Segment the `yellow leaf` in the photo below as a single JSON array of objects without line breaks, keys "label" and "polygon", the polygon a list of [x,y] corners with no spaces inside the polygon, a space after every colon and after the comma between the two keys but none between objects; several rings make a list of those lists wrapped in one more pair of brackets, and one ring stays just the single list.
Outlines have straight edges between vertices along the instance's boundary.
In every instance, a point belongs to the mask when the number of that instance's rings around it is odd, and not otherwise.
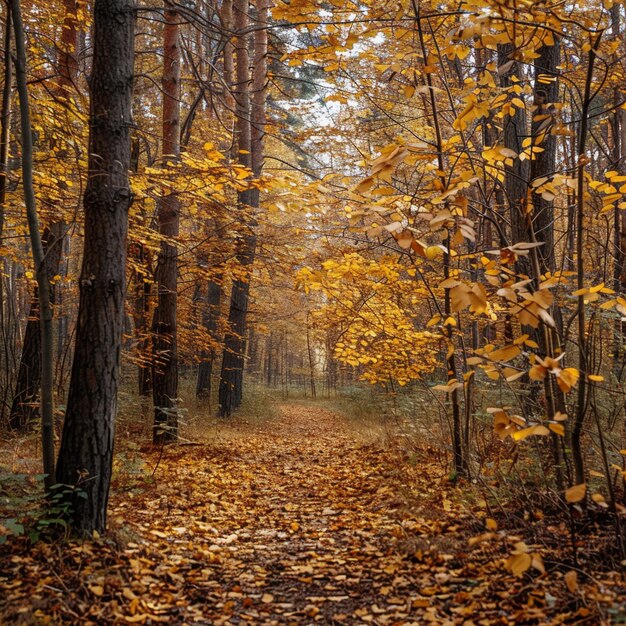
[{"label": "yellow leaf", "polygon": [[494,351],[489,354],[489,358],[494,361],[501,362],[505,362],[510,360],[514,358],[520,354],[520,350],[519,346],[515,345],[509,345]]},{"label": "yellow leaf", "polygon": [[99,597],[103,596],[104,592],[103,586],[99,585],[90,585],[89,588],[91,592],[95,595]]},{"label": "yellow leaf", "polygon": [[526,553],[522,553],[518,554],[514,554],[507,559],[505,563],[506,568],[512,572],[516,576],[521,576],[532,566],[532,559],[530,555]]},{"label": "yellow leaf", "polygon": [[592,501],[601,506],[606,508],[608,505],[603,495],[599,493],[594,493],[591,497]]},{"label": "yellow leaf", "polygon": [[431,327],[435,325],[441,321],[441,315],[437,314],[434,316],[427,322],[426,327]]},{"label": "yellow leaf", "polygon": [[370,176],[362,180],[356,187],[357,192],[364,193],[371,189],[374,184],[374,179]]},{"label": "yellow leaf", "polygon": [[546,374],[546,368],[539,365],[534,365],[529,371],[529,377],[533,380],[539,381],[544,379]]},{"label": "yellow leaf", "polygon": [[571,504],[576,503],[582,501],[585,497],[587,489],[586,483],[582,483],[566,489],[565,496],[566,502]]},{"label": "yellow leaf", "polygon": [[425,250],[425,255],[428,260],[435,260],[443,254],[443,251],[440,246],[428,246]]},{"label": "yellow leaf", "polygon": [[560,389],[566,394],[577,382],[579,377],[579,371],[574,368],[566,368],[557,374],[557,383]]},{"label": "yellow leaf", "polygon": [[512,438],[516,441],[521,441],[532,435],[537,435],[541,436],[548,435],[550,431],[545,426],[541,425],[536,425],[517,431],[512,434]]},{"label": "yellow leaf", "polygon": [[565,429],[562,423],[552,423],[547,427],[553,432],[560,436],[564,436],[565,434]]},{"label": "yellow leaf", "polygon": [[590,381],[597,382],[602,382],[604,379],[604,377],[600,375],[589,375],[588,378]]},{"label": "yellow leaf", "polygon": [[545,574],[545,567],[541,555],[534,553],[531,557],[531,563],[532,567],[540,572],[540,573]]}]

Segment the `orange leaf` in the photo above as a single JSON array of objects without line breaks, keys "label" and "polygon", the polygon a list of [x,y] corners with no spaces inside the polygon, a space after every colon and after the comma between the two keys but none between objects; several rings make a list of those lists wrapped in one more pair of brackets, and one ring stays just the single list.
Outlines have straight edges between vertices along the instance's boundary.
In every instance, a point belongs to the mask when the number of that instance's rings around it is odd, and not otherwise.
[{"label": "orange leaf", "polygon": [[587,489],[586,483],[582,483],[568,488],[565,492],[565,496],[566,502],[571,504],[579,502],[585,498]]}]

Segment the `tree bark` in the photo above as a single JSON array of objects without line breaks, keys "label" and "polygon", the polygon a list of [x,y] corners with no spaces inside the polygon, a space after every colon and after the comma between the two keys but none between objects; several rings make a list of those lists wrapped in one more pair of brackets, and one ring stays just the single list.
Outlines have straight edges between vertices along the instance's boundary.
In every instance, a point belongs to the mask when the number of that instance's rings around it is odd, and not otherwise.
[{"label": "tree bark", "polygon": [[[38,289],[34,289],[27,321],[17,381],[9,419],[9,426],[14,429],[23,430],[38,417],[37,398],[41,378],[39,318],[40,306]],[[59,73],[58,89],[59,95],[68,108],[78,69],[76,57],[77,39],[78,33],[76,21],[76,0],[64,0],[65,12],[61,40],[61,46],[57,54]],[[50,304],[54,305],[56,301],[56,289],[50,281],[59,274],[62,261],[66,227],[62,220],[52,223],[43,235],[43,250],[47,274],[50,285]]]},{"label": "tree bark", "polygon": [[[0,112],[0,242],[2,239],[5,217],[6,194],[9,170],[8,165],[10,134],[12,86],[13,78],[13,65],[11,61],[12,39],[11,5],[8,3],[3,43],[4,63],[4,70],[2,96],[2,100]],[[11,387],[12,369],[9,365],[9,315],[5,313],[5,306],[4,279],[0,275],[0,330],[3,346],[2,354],[3,360],[0,369],[3,373],[2,382],[2,395],[0,409],[0,424],[5,424],[5,399],[8,395]]]},{"label": "tree bark", "polygon": [[[39,417],[39,408],[37,400],[41,382],[42,373],[39,290],[35,289],[33,294],[25,332],[16,385],[10,412],[8,424],[11,429],[21,431],[25,429]],[[51,228],[45,230],[42,240],[47,280],[51,282],[58,272],[61,260],[65,229],[61,223],[54,223]],[[55,290],[51,286],[49,294],[49,300],[52,307],[55,303]]]},{"label": "tree bark", "polygon": [[105,530],[112,461],[126,284],[126,256],[129,208],[132,200],[129,183],[131,116],[133,77],[135,8],[133,0],[96,0],[94,7],[93,64],[90,85],[90,118],[88,178],[84,196],[85,220],[84,250],[80,282],[80,297],[74,358],[64,426],[57,466],[57,482],[77,487],[72,502],[71,519],[74,529],[84,534]]},{"label": "tree bark", "polygon": [[[248,309],[250,270],[255,258],[256,239],[253,229],[253,224],[246,224],[246,217],[241,218],[244,232],[238,242],[237,261],[248,275],[243,278],[238,277],[233,280],[228,319],[228,329],[225,337],[219,391],[220,416],[228,416],[241,404],[242,393],[247,313]],[[236,67],[236,86],[234,94],[236,105],[236,131],[239,162],[246,167],[252,168],[250,81],[248,42],[247,30],[249,21],[247,0],[234,0],[233,5],[233,18],[236,35],[235,47]],[[255,206],[255,199],[258,207],[258,196],[249,189],[238,194],[238,204],[242,213]]]},{"label": "tree bark", "polygon": [[41,375],[40,379],[41,397],[42,440],[43,468],[45,476],[44,486],[48,492],[54,483],[53,396],[53,380],[52,329],[53,314],[50,299],[50,285],[46,269],[45,254],[40,232],[33,178],[33,146],[29,99],[27,83],[25,37],[19,0],[11,0],[11,13],[15,34],[15,69],[20,108],[22,143],[22,169],[24,196],[32,253],[36,274],[38,291],[41,297],[40,329],[41,349]]},{"label": "tree bark", "polygon": [[[504,190],[509,210],[511,225],[511,240],[513,244],[523,242],[531,242],[531,237],[527,217],[528,162],[515,158],[512,166],[506,165],[505,170]],[[527,134],[527,120],[525,110],[516,106],[514,115],[505,117],[503,142],[505,147],[514,151],[519,154],[523,151],[522,143]],[[507,88],[511,87],[515,84],[512,80],[513,75],[520,78],[520,70],[519,65],[515,60],[506,72],[501,73],[500,83],[502,87]],[[503,67],[513,59],[514,47],[511,43],[498,45],[498,66]],[[529,275],[529,265],[525,257],[520,257],[519,269],[521,273]]]},{"label": "tree bark", "polygon": [[[5,214],[6,193],[8,178],[8,162],[10,137],[11,103],[12,86],[13,76],[11,59],[12,37],[11,8],[8,4],[4,36],[4,43],[3,47],[4,55],[4,75],[1,110],[0,113],[0,240],[3,233]],[[0,291],[2,288],[2,283],[0,280]]]},{"label": "tree bark", "polygon": [[[586,154],[588,127],[588,117],[591,103],[595,95],[592,90],[594,66],[602,35],[601,31],[588,54],[587,76],[585,82],[579,127],[577,152],[578,156],[577,171],[576,218],[576,260],[577,288],[582,291],[586,282],[585,270],[584,247],[585,171],[588,160]],[[585,460],[582,444],[582,434],[587,411],[587,381],[588,369],[586,313],[584,295],[578,296],[577,317],[578,367],[579,373],[576,410],[573,421],[571,439],[573,465],[576,484],[585,483]]]},{"label": "tree bark", "polygon": [[[531,162],[530,171],[531,180],[554,176],[556,166],[556,137],[550,133],[553,123],[553,106],[558,100],[559,85],[557,77],[560,60],[560,46],[558,40],[552,46],[544,45],[538,51],[539,57],[534,61],[535,83],[535,100],[531,127],[532,145],[543,148],[543,152],[537,153]],[[541,194],[533,193],[532,197],[533,209],[533,230],[537,241],[544,243],[538,250],[541,272],[554,271],[555,267],[554,240],[554,209],[552,201],[542,198]],[[553,78],[549,83],[545,78]]]},{"label": "tree bark", "polygon": [[[154,421],[153,442],[159,444],[174,441],[178,435],[177,399],[178,395],[177,314],[177,248],[175,240],[179,233],[180,199],[173,193],[160,198],[158,209],[159,232],[162,238],[156,273],[158,296],[157,308],[155,312],[153,345],[155,358],[153,383]],[[178,161],[180,157],[180,49],[178,12],[166,2],[164,31],[163,98],[163,161]]]},{"label": "tree bark", "polygon": [[[208,281],[208,288],[206,302],[206,307],[204,310],[204,323],[208,333],[212,340],[217,341],[217,334],[220,311],[222,290],[221,285],[221,281],[213,279]],[[216,355],[216,349],[212,346],[207,350],[203,350],[201,354],[201,360],[199,364],[196,391],[196,397],[199,399],[210,399],[213,368]]]}]

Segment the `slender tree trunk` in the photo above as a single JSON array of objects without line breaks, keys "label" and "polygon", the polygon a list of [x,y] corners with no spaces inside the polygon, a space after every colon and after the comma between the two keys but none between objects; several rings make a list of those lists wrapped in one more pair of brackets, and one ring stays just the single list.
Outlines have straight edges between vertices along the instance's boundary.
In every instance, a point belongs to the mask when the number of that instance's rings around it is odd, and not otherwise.
[{"label": "slender tree trunk", "polygon": [[88,178],[84,196],[85,226],[83,261],[80,282],[80,297],[74,358],[64,426],[56,473],[58,483],[77,486],[78,491],[72,501],[72,522],[76,530],[85,534],[105,529],[113,453],[113,446],[126,285],[126,256],[129,209],[132,199],[129,183],[131,115],[133,78],[135,7],[133,0],[94,0],[93,64],[90,85],[90,120]]},{"label": "slender tree trunk", "polygon": [[311,394],[313,398],[316,398],[315,371],[315,367],[311,338],[311,327],[309,321],[309,316],[307,313],[306,339],[307,341],[307,348],[309,364]]},{"label": "slender tree trunk", "polygon": [[[593,46],[589,51],[587,73],[582,102],[577,151],[578,156],[577,171],[576,220],[576,255],[577,289],[583,290],[585,283],[584,234],[585,186],[585,171],[588,160],[586,153],[589,109],[593,98],[592,89],[594,66],[602,34],[598,34]],[[585,469],[584,456],[582,448],[582,433],[587,411],[587,377],[588,373],[587,360],[587,333],[584,295],[580,295],[578,299],[577,313],[578,333],[578,366],[579,374],[576,413],[573,420],[571,444],[574,469],[574,476],[576,484],[585,483]]]},{"label": "slender tree trunk", "polygon": [[68,100],[76,89],[75,83],[78,70],[77,50],[78,46],[78,25],[76,16],[78,7],[76,0],[64,0],[64,20],[61,37],[61,48],[57,55],[58,59],[59,75],[59,84],[62,95]]},{"label": "slender tree trunk", "polygon": [[[534,101],[531,128],[532,145],[540,147],[544,150],[536,154],[530,165],[531,182],[538,179],[549,179],[555,175],[557,139],[550,132],[554,122],[554,106],[559,97],[558,68],[560,61],[560,43],[557,38],[553,46],[543,45],[538,51],[539,56],[534,61]],[[532,218],[531,229],[533,241],[544,244],[531,252],[534,268],[535,288],[538,288],[542,275],[555,271],[554,231],[554,211],[553,202],[542,197],[541,193],[533,192],[532,197]],[[545,377],[544,384],[547,418],[553,420],[557,409],[565,413],[564,399],[551,377]],[[542,356],[556,357],[557,351],[558,337],[553,329],[542,323],[541,329],[533,333],[538,343]],[[557,485],[560,491],[564,488],[563,454],[561,437],[555,433],[550,433]],[[557,311],[552,308],[553,317],[558,317]]]},{"label": "slender tree trunk", "polygon": [[[137,273],[135,288],[135,335],[138,341],[137,352],[141,360],[137,370],[138,394],[143,397],[148,397],[152,390],[153,364],[150,355],[151,338],[149,334],[149,314],[152,283],[142,273]],[[144,245],[140,243],[139,248],[138,260],[142,263],[146,262],[147,253]]]},{"label": "slender tree trunk", "polygon": [[[154,277],[152,266],[152,255],[147,246],[142,241],[134,240],[129,246],[129,254],[134,257],[139,266],[146,269],[142,270],[136,270],[133,277],[135,294],[133,310],[134,334],[137,342],[136,353],[138,361],[137,374],[137,385],[138,394],[144,399],[151,395],[152,388],[153,366],[151,349],[152,341],[149,319],[150,301],[152,289],[152,281],[148,277]],[[131,172],[136,175],[139,170],[140,148],[139,137],[136,135],[131,138]],[[146,214],[142,210],[142,218],[146,220]]]},{"label": "slender tree trunk", "polygon": [[[613,289],[617,293],[626,294],[626,213],[619,208],[619,202],[615,201],[614,206],[614,241]],[[611,119],[612,141],[612,160],[611,169],[615,169],[622,175],[626,170],[626,164],[624,160],[626,153],[626,128],[625,111],[619,106],[623,98],[620,87],[615,87],[613,97],[615,109]],[[622,377],[626,363],[626,325],[620,316],[615,322],[615,336],[613,340],[613,369],[618,378]],[[611,34],[616,39],[621,38],[621,26],[620,5],[614,5],[611,9]],[[617,62],[617,56],[613,62]]]},{"label": "slender tree trunk", "polygon": [[[34,291],[25,332],[16,386],[8,422],[10,428],[16,430],[24,430],[38,418],[39,410],[37,401],[42,375],[39,288]],[[49,284],[57,274],[62,253],[65,230],[61,224],[55,223],[51,228],[44,231],[42,242],[44,253],[46,275]],[[55,290],[51,287],[49,293],[50,306],[55,304]]]},{"label": "slender tree trunk", "polygon": [[[4,75],[1,110],[0,113],[0,241],[2,239],[5,217],[6,192],[8,179],[8,161],[10,137],[11,105],[11,100],[13,76],[13,65],[11,61],[12,35],[11,6],[8,4],[4,36],[4,43],[3,47],[4,55]],[[0,296],[2,296],[2,281],[0,281]],[[3,303],[0,297],[0,301],[3,307]]]},{"label": "slender tree trunk", "polygon": [[41,374],[40,379],[41,401],[43,467],[45,475],[45,486],[47,491],[54,483],[53,394],[53,376],[52,327],[53,315],[50,300],[50,289],[36,205],[36,199],[33,180],[33,145],[26,68],[25,37],[19,0],[11,0],[11,13],[15,34],[15,67],[20,106],[22,145],[22,168],[24,195],[33,258],[37,279],[38,291],[41,297],[40,329],[41,351]]},{"label": "slender tree trunk", "polygon": [[[234,47],[229,31],[235,28],[233,21],[233,0],[224,0],[222,6],[220,13],[222,25],[226,33],[226,40],[224,44],[223,55],[224,85],[225,83],[224,105],[228,113],[236,124],[237,102],[234,93],[236,78],[235,74]],[[237,160],[238,142],[233,140],[230,151],[232,160]],[[233,127],[233,139],[236,135],[236,131]]]},{"label": "slender tree trunk", "polygon": [[[158,305],[155,313],[153,342],[155,357],[153,389],[153,397],[155,409],[153,443],[166,443],[176,439],[178,432],[177,406],[178,388],[177,323],[177,248],[175,240],[179,233],[180,200],[175,193],[161,197],[158,208],[159,232],[163,238],[161,245],[156,274],[158,289]],[[163,100],[163,160],[177,161],[180,156],[180,62],[179,17],[177,11],[166,3],[164,31]]]},{"label": "slender tree trunk", "polygon": [[[209,335],[213,341],[217,341],[217,335],[220,311],[222,290],[221,285],[221,280],[215,280],[213,279],[208,281],[208,287],[206,303],[206,307],[204,311],[204,320],[205,326]],[[199,399],[210,399],[213,367],[216,356],[216,350],[213,345],[207,350],[203,350],[198,370],[198,374],[196,390],[196,397]]]},{"label": "slender tree trunk", "polygon": [[[452,411],[452,441],[454,465],[455,472],[459,475],[466,475],[468,471],[467,457],[470,450],[464,450],[461,416],[461,410],[458,390],[454,389],[450,394],[450,399]],[[447,181],[445,171],[443,144],[439,115],[432,77],[431,73],[426,73],[426,82],[429,88],[429,97],[437,151],[437,161],[442,189],[446,189]],[[450,382],[456,382],[458,373],[456,359],[452,327],[448,325],[447,336],[448,352],[446,359],[448,378]],[[423,63],[427,65],[428,53],[422,28],[422,22],[419,18],[419,6],[413,5],[418,21],[418,31]],[[451,266],[450,251],[451,237],[449,233],[446,240],[446,251],[443,256],[443,263],[444,279],[449,279]],[[445,288],[444,293],[444,315],[448,318],[451,314],[451,307],[450,288]]]},{"label": "slender tree trunk", "polygon": [[[4,54],[4,68],[2,99],[0,114],[0,241],[2,241],[5,217],[6,194],[9,170],[8,163],[10,136],[11,108],[11,102],[13,75],[13,64],[11,60],[12,38],[11,5],[7,3],[7,13],[4,34],[3,50]],[[12,379],[9,354],[9,319],[8,310],[5,306],[4,279],[0,274],[0,331],[2,338],[2,355],[3,359],[0,363],[0,370],[3,374],[2,381],[2,395],[0,409],[0,424],[5,424],[5,403],[4,399],[8,396]]]},{"label": "slender tree trunk", "polygon": [[[22,430],[38,416],[37,398],[42,368],[40,361],[39,324],[40,303],[38,289],[33,292],[24,339],[16,387],[9,419],[9,426],[14,429]],[[69,102],[74,86],[77,69],[76,51],[77,43],[76,4],[75,0],[64,0],[65,13],[61,39],[61,46],[57,54],[59,73],[58,94],[69,109]],[[49,282],[59,273],[63,257],[64,242],[66,235],[66,224],[61,220],[53,223],[47,228],[43,238],[45,264]],[[50,290],[50,304],[54,305],[56,301],[56,288],[51,283]]]}]

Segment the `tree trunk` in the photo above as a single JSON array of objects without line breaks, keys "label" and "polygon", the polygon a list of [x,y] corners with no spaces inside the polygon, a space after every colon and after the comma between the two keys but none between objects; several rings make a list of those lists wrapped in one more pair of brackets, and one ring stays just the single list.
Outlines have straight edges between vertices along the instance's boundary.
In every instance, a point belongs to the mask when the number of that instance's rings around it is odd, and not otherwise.
[{"label": "tree trunk", "polygon": [[88,177],[84,198],[85,222],[83,262],[80,281],[80,297],[74,358],[63,433],[57,466],[57,482],[78,487],[72,502],[72,522],[75,529],[86,534],[105,530],[112,461],[126,284],[126,255],[129,207],[132,199],[129,183],[131,116],[133,76],[135,8],[133,0],[96,0],[94,8],[93,65],[90,86],[90,121]]},{"label": "tree trunk", "polygon": [[[236,277],[233,281],[228,321],[228,330],[225,337],[219,391],[220,416],[228,416],[241,404],[245,353],[245,343],[251,267],[255,259],[256,240],[253,223],[245,223],[247,218],[241,217],[244,232],[238,243],[237,260],[240,266],[248,271],[245,278]],[[249,22],[247,0],[235,0],[233,7],[234,29],[237,34],[235,46],[236,66],[236,86],[234,95],[236,103],[236,130],[239,162],[252,170],[250,79],[247,29]],[[258,190],[248,189],[238,194],[238,203],[242,213],[258,206]],[[254,67],[255,75],[260,68]],[[257,32],[267,32],[260,28]]]},{"label": "tree trunk", "polygon": [[315,371],[315,365],[313,352],[311,338],[311,325],[309,321],[309,314],[307,314],[306,339],[309,365],[310,379],[311,394],[314,399],[316,398]]},{"label": "tree trunk", "polygon": [[[534,61],[534,101],[531,128],[532,146],[542,147],[543,151],[535,154],[530,166],[531,181],[542,179],[550,180],[555,174],[557,145],[556,137],[550,133],[554,122],[554,106],[559,97],[558,68],[560,61],[560,44],[558,38],[553,45],[544,45],[538,49],[539,56]],[[553,202],[544,198],[533,187],[532,200],[532,223],[531,228],[533,241],[544,244],[531,252],[534,269],[535,290],[539,288],[541,276],[556,269],[554,245],[554,211]],[[564,397],[551,377],[546,377],[543,383],[547,418],[553,421],[556,410],[566,413]],[[558,353],[558,335],[548,325],[542,324],[541,328],[533,333],[542,356],[555,357]],[[559,490],[564,489],[564,461],[561,437],[552,431],[550,436],[555,469],[556,482]],[[558,320],[560,311],[552,306],[552,315]],[[529,384],[531,392],[535,385]]]},{"label": "tree trunk", "polygon": [[[220,310],[222,289],[220,281],[212,279],[208,283],[208,288],[206,306],[204,313],[204,321],[206,329],[212,340],[217,341],[217,334]],[[211,389],[211,382],[213,371],[213,366],[216,355],[215,347],[211,346],[208,350],[203,350],[198,370],[198,374],[196,390],[196,397],[199,399],[210,399]]]},{"label": "tree trunk", "polygon": [[[13,65],[11,61],[12,35],[11,8],[8,3],[4,35],[3,49],[4,57],[4,69],[2,99],[0,114],[0,242],[2,238],[5,218],[6,194],[9,170],[8,165],[10,134],[12,86],[13,76]],[[2,353],[3,361],[0,365],[0,370],[3,374],[2,381],[2,395],[0,409],[0,424],[5,424],[5,399],[8,395],[11,387],[12,370],[9,366],[9,315],[5,313],[5,304],[4,279],[0,274],[0,332],[2,337],[3,349]]]},{"label": "tree trunk", "polygon": [[[535,81],[535,94],[531,133],[533,141],[532,145],[542,147],[543,151],[536,154],[530,165],[530,180],[554,176],[556,166],[556,137],[550,133],[553,123],[553,106],[558,100],[559,86],[557,77],[560,60],[560,47],[558,39],[553,46],[544,45],[538,51],[539,57],[534,61]],[[554,271],[555,267],[554,240],[554,210],[552,201],[544,199],[540,193],[532,193],[533,211],[533,229],[536,240],[544,243],[538,250],[541,272]],[[548,77],[554,80],[548,81]]]},{"label": "tree trunk", "polygon": [[[578,289],[582,291],[586,282],[584,250],[585,168],[588,160],[585,153],[587,148],[588,118],[591,103],[595,95],[592,90],[594,66],[602,34],[601,30],[588,54],[587,76],[585,82],[579,127],[577,152],[578,156],[577,171],[576,215],[576,262],[577,284]],[[582,434],[587,411],[587,386],[588,366],[586,313],[584,295],[578,296],[577,317],[578,363],[579,376],[577,394],[576,412],[573,420],[571,442],[573,464],[576,484],[585,483],[585,460],[582,445]]]},{"label": "tree trunk", "polygon": [[[174,193],[160,198],[158,209],[159,232],[162,238],[156,274],[158,290],[158,304],[155,312],[153,345],[155,357],[153,387],[154,413],[154,425],[153,440],[155,444],[170,442],[177,438],[178,430],[177,408],[178,386],[177,325],[177,248],[175,240],[179,233],[180,200]],[[163,92],[163,160],[177,161],[180,156],[180,50],[178,13],[168,3],[165,10],[164,39]]]},{"label": "tree trunk", "polygon": [[[24,338],[18,376],[9,419],[9,426],[14,429],[22,430],[38,416],[37,397],[41,376],[39,319],[40,307],[38,289],[33,292]],[[76,7],[75,0],[64,0],[65,11],[60,50],[57,54],[59,71],[58,94],[68,107],[76,76],[77,68],[76,54],[77,40]],[[66,226],[62,220],[51,224],[44,234],[43,241],[46,270],[49,282],[59,274],[63,257],[64,241],[66,234]],[[56,289],[51,282],[50,291],[50,304],[54,305],[56,301]]]},{"label": "tree trunk", "polygon": [[[11,10],[9,4],[5,26],[3,52],[4,50],[4,75],[1,110],[0,113],[0,239],[2,238],[5,216],[6,191],[8,179],[8,161],[10,136],[11,104],[12,86],[13,76],[11,59],[12,37]],[[3,288],[0,280],[0,290]],[[2,296],[2,292],[0,291],[0,297]]]},{"label": "tree trunk", "polygon": [[49,491],[54,482],[53,400],[52,310],[50,299],[50,284],[47,274],[44,249],[41,236],[33,178],[33,147],[29,97],[27,84],[25,38],[20,4],[19,0],[12,0],[11,5],[11,15],[15,32],[15,69],[20,108],[22,143],[22,173],[25,205],[33,260],[36,273],[38,291],[41,296],[40,330],[41,348],[41,375],[40,379],[41,397],[41,437],[46,491]]},{"label": "tree trunk", "polygon": [[[27,323],[25,331],[17,381],[8,422],[10,428],[16,430],[23,430],[40,416],[37,399],[41,382],[41,374],[42,370],[41,357],[40,309],[38,289],[34,289]],[[59,271],[65,234],[65,229],[62,223],[54,223],[50,229],[46,229],[43,236],[43,247],[47,280],[52,281]],[[55,290],[50,288],[50,304],[55,305]]]},{"label": "tree trunk", "polygon": [[[509,210],[511,225],[511,243],[530,242],[531,237],[528,225],[527,209],[528,169],[527,162],[515,158],[512,166],[505,166],[505,173],[504,190]],[[504,147],[514,150],[518,154],[523,151],[522,143],[527,134],[527,120],[525,110],[520,107],[515,107],[515,115],[506,117],[504,121]],[[498,64],[501,68],[514,59],[514,44],[500,44],[498,48]],[[506,71],[501,74],[500,83],[503,88],[512,87],[515,83],[511,80],[514,75],[520,78],[520,65],[515,61]],[[518,265],[521,273],[526,275],[530,273],[528,261],[526,257],[520,257]]]}]

